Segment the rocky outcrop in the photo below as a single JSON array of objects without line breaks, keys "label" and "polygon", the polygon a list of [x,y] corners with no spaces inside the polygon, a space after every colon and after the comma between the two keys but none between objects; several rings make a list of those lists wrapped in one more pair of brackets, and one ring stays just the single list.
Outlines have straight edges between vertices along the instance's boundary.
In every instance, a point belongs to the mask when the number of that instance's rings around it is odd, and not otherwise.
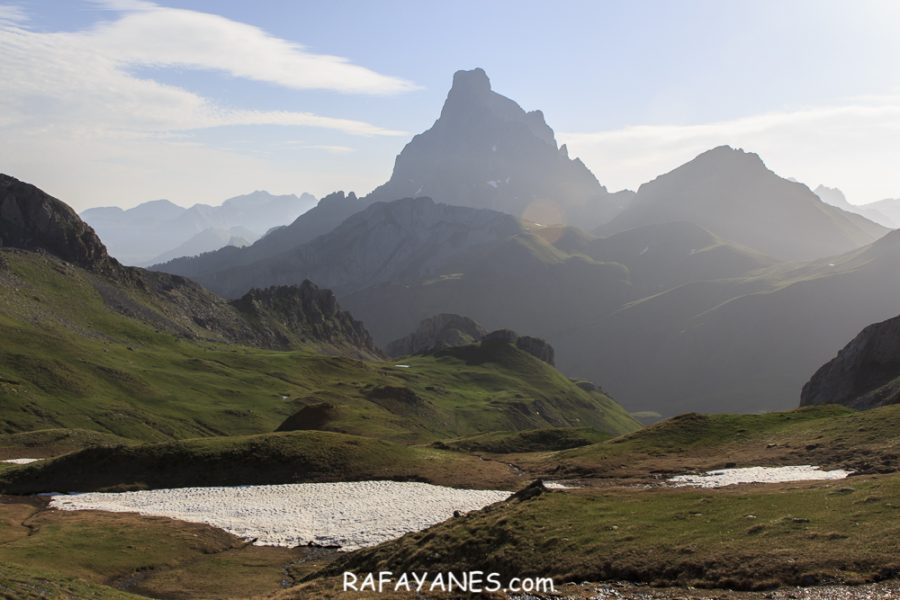
[{"label": "rocky outcrop", "polygon": [[551,365],[555,365],[555,353],[553,348],[549,343],[542,339],[529,336],[521,336],[515,341],[516,347]]},{"label": "rocky outcrop", "polygon": [[69,206],[32,185],[20,181],[12,177],[0,173],[0,247],[12,247],[26,250],[47,252],[66,261],[93,271],[110,273],[120,270],[118,263],[110,258],[104,245],[91,227],[84,223]]},{"label": "rocky outcrop", "polygon": [[433,317],[423,320],[413,333],[388,344],[386,351],[389,356],[395,357],[436,352],[443,349],[470,345],[477,342],[507,344],[514,345],[519,349],[549,364],[554,365],[554,348],[543,339],[529,336],[520,336],[514,331],[507,329],[500,329],[488,333],[483,327],[473,320],[457,314],[440,314]]},{"label": "rocky outcrop", "polygon": [[306,279],[300,286],[277,286],[264,289],[253,289],[239,299],[231,303],[254,327],[258,334],[270,339],[278,346],[287,348],[299,343],[322,343],[338,347],[351,347],[372,355],[380,354],[362,323],[353,319],[351,314],[341,309],[332,291],[320,288]]},{"label": "rocky outcrop", "polygon": [[840,351],[836,357],[818,370],[803,388],[801,396],[801,405],[839,404],[858,409],[866,409],[900,402],[900,316],[887,321],[869,326]]},{"label": "rocky outcrop", "polygon": [[514,331],[507,329],[501,329],[492,332],[485,336],[484,342],[489,343],[505,343],[514,345],[519,349],[551,365],[554,365],[555,352],[552,346],[544,340],[539,338],[527,336],[520,336]]},{"label": "rocky outcrop", "polygon": [[386,350],[388,355],[394,357],[427,353],[446,348],[468,345],[479,341],[486,335],[487,331],[473,320],[460,315],[444,313],[423,320],[412,334],[388,344]]}]

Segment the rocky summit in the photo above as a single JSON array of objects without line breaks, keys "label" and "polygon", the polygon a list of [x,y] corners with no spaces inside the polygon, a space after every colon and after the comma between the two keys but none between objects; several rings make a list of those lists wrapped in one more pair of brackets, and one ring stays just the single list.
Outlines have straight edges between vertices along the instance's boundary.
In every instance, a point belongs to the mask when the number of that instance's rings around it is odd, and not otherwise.
[{"label": "rocky summit", "polygon": [[45,251],[75,265],[95,271],[112,272],[119,269],[118,263],[109,257],[106,248],[92,228],[82,221],[69,206],[34,186],[9,176],[0,174],[0,247],[10,247],[34,251]]},{"label": "rocky summit", "polygon": [[413,333],[387,344],[386,351],[389,356],[395,357],[425,353],[449,347],[464,346],[481,340],[488,333],[482,326],[470,318],[456,314],[443,313],[423,320]]},{"label": "rocky summit", "polygon": [[520,336],[510,329],[500,329],[489,332],[473,319],[457,314],[443,313],[423,320],[413,333],[387,344],[386,351],[389,356],[398,357],[416,354],[427,354],[450,348],[466,346],[477,342],[509,344],[551,365],[555,364],[555,353],[553,347],[543,339],[527,336]]},{"label": "rocky summit", "polygon": [[818,370],[802,390],[801,405],[841,404],[858,409],[867,409],[890,404],[900,403],[900,316],[867,327],[839,352],[837,356]]},{"label": "rocky summit", "polygon": [[439,117],[430,129],[414,137],[397,157],[390,180],[372,192],[369,200],[391,200],[408,196],[426,195],[442,203],[494,209],[537,222],[552,223],[577,223],[581,225],[595,226],[610,219],[623,199],[610,194],[580,160],[569,158],[566,146],[558,146],[554,133],[539,110],[527,112],[512,100],[493,91],[490,80],[482,68],[455,72],[453,83]]},{"label": "rocky summit", "polygon": [[232,304],[255,325],[264,331],[264,335],[271,338],[284,347],[290,347],[294,338],[299,337],[302,341],[315,342],[324,342],[336,345],[350,344],[372,355],[380,354],[362,323],[354,319],[350,313],[341,309],[332,291],[320,288],[306,279],[300,286],[276,286],[264,289],[253,289]]}]

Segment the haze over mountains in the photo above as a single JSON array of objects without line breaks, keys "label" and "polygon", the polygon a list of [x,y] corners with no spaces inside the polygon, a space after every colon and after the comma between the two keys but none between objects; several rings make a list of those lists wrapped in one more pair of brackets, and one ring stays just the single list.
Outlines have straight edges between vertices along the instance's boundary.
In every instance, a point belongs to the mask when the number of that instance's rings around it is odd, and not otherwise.
[{"label": "haze over mountains", "polygon": [[819,184],[813,191],[825,202],[849,212],[853,212],[862,215],[870,220],[892,229],[900,228],[900,199],[887,199],[860,205],[851,204],[840,189],[827,187]]},{"label": "haze over mountains", "polygon": [[164,200],[146,202],[127,210],[116,207],[93,208],[82,212],[82,218],[95,229],[117,259],[128,265],[144,266],[184,256],[191,256],[215,250],[227,245],[240,246],[249,245],[273,228],[287,224],[315,205],[316,199],[309,194],[276,196],[264,191],[256,192],[228,199],[218,206],[198,204],[185,208]]},{"label": "haze over mountains", "polygon": [[[339,193],[324,198],[317,207],[253,245],[174,261],[158,268],[194,278],[225,296],[235,297],[254,287],[311,279],[335,290],[343,305],[366,324],[377,343],[382,345],[411,333],[421,321],[445,312],[472,318],[489,329],[519,329],[547,339],[556,349],[556,362],[565,373],[601,383],[632,410],[653,410],[669,415],[687,411],[754,411],[795,407],[803,382],[860,328],[900,312],[895,271],[900,251],[888,228],[823,201],[804,185],[773,174],[758,155],[725,146],[713,149],[631,193],[610,195],[579,161],[568,158],[539,112],[527,113],[516,104],[492,91],[483,70],[458,72],[439,119],[429,131],[414,137],[397,159],[391,179],[365,198]],[[554,218],[528,218],[538,199],[557,210]]]},{"label": "haze over mountains", "polygon": [[848,251],[874,241],[886,232],[885,228],[855,214],[843,211],[823,202],[804,185],[781,178],[767,168],[758,155],[723,146],[705,152],[686,164],[641,186],[635,198],[624,211],[599,231],[607,233],[623,231],[639,226],[677,221],[688,221],[700,225],[716,235],[781,260],[807,260]]},{"label": "haze over mountains", "polygon": [[[900,242],[887,228],[821,200],[840,201],[834,190],[812,190],[769,171],[758,155],[725,146],[715,148],[631,192],[610,195],[580,161],[568,157],[539,111],[525,112],[518,104],[492,91],[485,72],[479,69],[457,73],[440,116],[431,129],[413,138],[397,159],[391,179],[363,199],[340,191],[325,197],[315,207],[245,248],[230,246],[195,257],[178,258],[156,268],[191,278],[223,296],[238,299],[252,289],[311,281],[329,289],[382,347],[415,331],[420,322],[445,313],[475,320],[487,330],[510,329],[545,338],[555,349],[555,364],[567,375],[597,382],[632,410],[653,410],[661,413],[777,410],[796,406],[803,383],[862,327],[900,313]],[[132,209],[144,224],[193,222],[187,211],[162,202]],[[265,196],[227,201],[221,210],[267,203],[296,208],[299,199]],[[98,212],[110,224],[122,214]]]}]

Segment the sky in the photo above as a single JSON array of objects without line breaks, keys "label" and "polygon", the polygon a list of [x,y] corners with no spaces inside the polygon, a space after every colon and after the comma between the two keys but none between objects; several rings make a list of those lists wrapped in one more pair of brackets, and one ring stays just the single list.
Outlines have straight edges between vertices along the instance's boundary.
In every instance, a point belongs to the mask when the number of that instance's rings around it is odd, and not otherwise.
[{"label": "sky", "polygon": [[579,1],[465,0],[444,3],[407,0],[247,1],[0,0],[0,171],[28,181],[81,210],[96,206],[129,206],[164,197],[178,204],[212,203],[255,190],[322,195],[338,190],[366,193],[389,178],[394,159],[411,136],[430,127],[438,115],[455,70],[484,67],[495,89],[528,109],[540,109],[572,156],[579,156],[609,190],[633,189],[716,145],[727,144],[758,153],[773,171],[815,187],[819,183],[842,189],[851,203],[860,204],[900,195],[900,2],[871,0],[678,0]]}]

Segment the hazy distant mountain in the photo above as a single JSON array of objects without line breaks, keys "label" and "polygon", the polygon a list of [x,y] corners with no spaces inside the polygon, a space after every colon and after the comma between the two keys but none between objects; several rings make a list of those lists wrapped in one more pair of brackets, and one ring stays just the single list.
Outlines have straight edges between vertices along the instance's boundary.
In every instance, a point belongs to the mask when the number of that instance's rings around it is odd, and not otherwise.
[{"label": "hazy distant mountain", "polygon": [[893,228],[900,228],[900,198],[896,199],[887,199],[863,205],[861,208],[872,211],[878,215],[882,215],[886,222],[886,226]]},{"label": "hazy distant mountain", "polygon": [[900,403],[900,316],[889,320],[868,326],[840,351],[837,356],[818,370],[802,390],[801,405],[840,404],[860,409],[872,408],[889,404]]},{"label": "hazy distant mountain", "polygon": [[602,238],[593,237],[575,228],[556,226],[535,229],[535,233],[564,252],[572,254],[584,254],[596,260],[620,263],[628,268],[633,294],[637,297],[657,293],[679,285],[693,282],[741,276],[776,263],[772,258],[721,239],[693,223],[679,221],[639,227]]},{"label": "hazy distant mountain", "polygon": [[242,226],[236,226],[229,229],[219,228],[208,228],[198,233],[177,247],[154,258],[148,263],[153,264],[166,262],[181,257],[191,257],[217,250],[227,246],[244,247],[249,245],[259,237],[252,231]]},{"label": "hazy distant mountain", "polygon": [[[256,239],[274,227],[288,224],[315,205],[316,199],[309,194],[276,196],[264,191],[257,191],[249,194],[228,199],[219,206],[196,204],[189,208],[180,207],[166,200],[150,201],[128,210],[113,207],[95,208],[84,211],[80,216],[93,227],[108,246],[110,253],[125,264],[142,265],[153,264],[161,256],[172,258],[179,256],[175,250],[198,234],[209,229],[228,230],[238,226],[251,233],[250,237]],[[188,250],[205,245],[201,241],[188,246]],[[206,247],[203,251],[215,250],[228,242],[230,237],[216,248]],[[214,237],[208,233],[205,238],[207,247]]]},{"label": "hazy distant mountain", "polygon": [[[876,223],[892,229],[898,227],[900,223],[900,201],[896,201],[896,215],[898,219],[892,219],[874,207],[879,203],[874,203],[863,205],[855,205],[850,203],[840,189],[820,185],[815,188],[814,192],[820,199],[829,204],[843,210],[861,215]],[[885,206],[889,206],[892,200],[884,200]]]},{"label": "hazy distant mountain", "polygon": [[757,155],[724,146],[705,152],[686,164],[641,186],[634,199],[625,210],[601,230],[608,234],[641,226],[676,221],[687,221],[699,225],[721,238],[781,260],[810,260],[849,251],[874,241],[886,233],[887,229],[856,214],[846,212],[823,202],[803,184],[792,182],[780,177],[768,169]]},{"label": "hazy distant mountain", "polygon": [[892,232],[870,245],[843,255],[807,263],[778,265],[741,277],[689,283],[626,305],[605,318],[547,337],[557,350],[557,362],[566,374],[595,379],[632,410],[647,409],[670,415],[688,411],[745,411],[783,409],[796,406],[802,386],[812,373],[832,356],[834,351],[869,323],[877,322],[900,313],[900,232]]}]

